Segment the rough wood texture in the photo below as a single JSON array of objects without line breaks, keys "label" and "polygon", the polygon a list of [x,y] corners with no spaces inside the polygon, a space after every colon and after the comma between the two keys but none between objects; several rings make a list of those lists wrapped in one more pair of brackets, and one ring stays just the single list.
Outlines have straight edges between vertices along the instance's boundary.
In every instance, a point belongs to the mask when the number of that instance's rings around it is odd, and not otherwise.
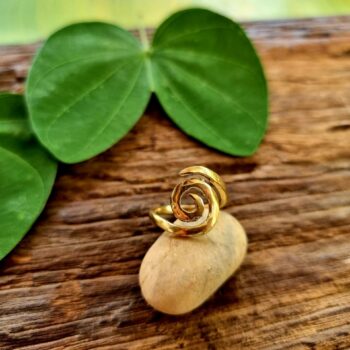
[{"label": "rough wood texture", "polygon": [[[37,350],[128,349],[350,349],[350,17],[248,24],[246,28],[256,44],[265,66],[270,86],[271,100],[270,127],[264,143],[252,158],[235,158],[218,153],[187,137],[168,120],[155,100],[145,115],[125,139],[106,153],[80,165],[60,167],[57,183],[46,210],[36,225],[12,254],[0,264],[0,348]],[[201,308],[190,314],[179,318],[160,314],[148,307],[140,295],[137,275],[142,257],[158,235],[147,215],[148,209],[160,203],[166,203],[177,178],[178,169],[194,164],[202,164],[220,173],[228,185],[230,199],[227,210],[239,219],[247,231],[250,243],[247,257],[241,269]],[[21,90],[34,46],[0,48],[0,90]]]}]

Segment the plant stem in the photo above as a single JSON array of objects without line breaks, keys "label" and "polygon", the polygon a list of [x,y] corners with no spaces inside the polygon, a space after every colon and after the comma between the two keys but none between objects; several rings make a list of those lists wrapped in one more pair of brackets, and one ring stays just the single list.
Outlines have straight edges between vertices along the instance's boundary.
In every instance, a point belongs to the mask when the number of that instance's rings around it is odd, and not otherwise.
[{"label": "plant stem", "polygon": [[145,57],[145,63],[150,89],[153,93],[155,89],[154,84],[153,74],[151,58],[152,50],[151,50],[149,42],[145,28],[142,25],[139,29],[141,43],[142,43],[144,53]]},{"label": "plant stem", "polygon": [[150,47],[148,37],[147,39],[147,34],[145,29],[142,25],[139,29],[140,37],[141,42],[145,52],[148,52]]}]

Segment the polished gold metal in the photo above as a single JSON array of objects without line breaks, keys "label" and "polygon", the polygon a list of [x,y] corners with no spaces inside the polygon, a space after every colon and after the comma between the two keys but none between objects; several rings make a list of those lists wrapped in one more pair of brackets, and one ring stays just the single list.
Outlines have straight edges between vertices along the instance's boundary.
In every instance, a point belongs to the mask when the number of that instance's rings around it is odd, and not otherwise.
[{"label": "polished gold metal", "polygon": [[[220,209],[226,204],[227,200],[226,186],[218,174],[203,166],[192,166],[182,170],[179,175],[185,177],[183,181],[176,185],[171,195],[170,205],[162,206],[150,211],[150,216],[155,223],[157,225],[164,230],[176,235],[185,236],[189,236],[205,234],[213,228],[217,221]],[[186,196],[192,200],[195,204],[187,204],[181,203]],[[173,215],[177,220],[173,223],[163,216]]]}]

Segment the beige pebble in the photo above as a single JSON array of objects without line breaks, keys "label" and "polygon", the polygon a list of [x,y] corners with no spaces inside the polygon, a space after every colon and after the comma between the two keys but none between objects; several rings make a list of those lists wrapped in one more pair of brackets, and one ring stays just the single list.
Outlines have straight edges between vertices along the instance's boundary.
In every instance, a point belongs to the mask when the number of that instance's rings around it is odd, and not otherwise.
[{"label": "beige pebble", "polygon": [[164,313],[176,315],[192,311],[204,302],[234,273],[243,261],[247,248],[247,239],[244,229],[236,219],[228,213],[221,211],[217,222],[213,229],[203,236],[191,237],[177,237],[165,232],[158,238],[145,255],[140,268],[139,280],[143,296],[149,305],[155,309]]}]

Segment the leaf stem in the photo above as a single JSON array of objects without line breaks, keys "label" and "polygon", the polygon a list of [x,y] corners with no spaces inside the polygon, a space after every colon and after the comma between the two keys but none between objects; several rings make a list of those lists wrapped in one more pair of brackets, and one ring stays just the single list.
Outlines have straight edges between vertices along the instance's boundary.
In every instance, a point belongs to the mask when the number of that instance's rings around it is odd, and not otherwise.
[{"label": "leaf stem", "polygon": [[142,25],[139,29],[141,43],[142,43],[145,60],[145,63],[149,85],[151,91],[154,92],[155,88],[154,84],[153,73],[151,58],[152,52],[150,45],[145,28]]},{"label": "leaf stem", "polygon": [[142,25],[139,29],[140,37],[141,42],[143,47],[146,53],[148,51],[150,47],[148,37],[147,39],[147,34],[145,29]]}]

